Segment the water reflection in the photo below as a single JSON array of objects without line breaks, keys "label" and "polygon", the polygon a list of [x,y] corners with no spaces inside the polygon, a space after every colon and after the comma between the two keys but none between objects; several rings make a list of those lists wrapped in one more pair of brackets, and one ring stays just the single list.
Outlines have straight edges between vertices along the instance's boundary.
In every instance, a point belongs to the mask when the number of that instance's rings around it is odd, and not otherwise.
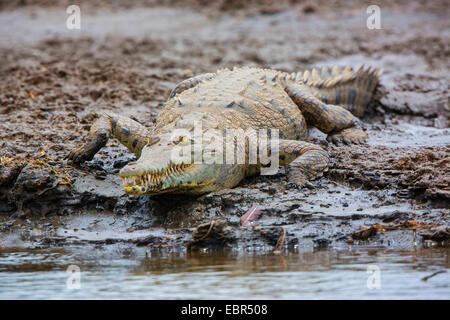
[{"label": "water reflection", "polygon": [[[0,250],[0,298],[72,299],[101,298],[159,299],[259,299],[272,298],[295,299],[346,298],[390,299],[411,298],[450,299],[450,273],[449,248],[424,248],[411,251],[370,250],[366,248],[352,251],[321,251],[297,253],[292,252],[279,255],[271,254],[252,254],[232,251],[204,253],[199,252],[181,253],[150,253],[142,249],[119,248],[96,250],[80,250]],[[82,270],[80,291],[66,288],[67,273],[66,269],[69,264],[78,264]],[[380,271],[381,290],[373,290],[367,287],[368,266],[377,266]],[[435,275],[426,281],[421,280],[437,271],[446,271]]]}]

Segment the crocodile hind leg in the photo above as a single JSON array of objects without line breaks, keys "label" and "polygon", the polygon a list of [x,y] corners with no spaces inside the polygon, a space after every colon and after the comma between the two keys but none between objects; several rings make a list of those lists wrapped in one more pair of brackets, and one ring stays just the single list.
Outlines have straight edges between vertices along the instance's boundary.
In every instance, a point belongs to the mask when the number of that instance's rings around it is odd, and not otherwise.
[{"label": "crocodile hind leg", "polygon": [[279,154],[280,164],[286,166],[287,181],[291,183],[303,185],[306,181],[314,179],[321,176],[324,172],[328,170],[329,160],[327,152],[320,147],[314,144],[302,141],[292,140],[280,140],[279,147]]},{"label": "crocodile hind leg", "polygon": [[70,152],[70,154],[66,157],[76,163],[80,163],[91,160],[98,151],[105,145],[112,134],[115,137],[125,146],[139,158],[141,153],[142,148],[152,140],[157,140],[155,139],[150,139],[150,133],[145,127],[132,119],[115,114],[109,113],[104,115],[103,115],[91,126],[89,134],[84,145]]},{"label": "crocodile hind leg", "polygon": [[339,106],[326,104],[319,99],[315,97],[309,92],[308,87],[296,84],[287,86],[286,91],[294,102],[297,104],[305,117],[308,125],[314,126],[323,132],[328,134],[327,140],[339,145],[340,144],[363,143],[368,139],[368,135],[362,130],[359,119],[353,116],[351,112]]}]

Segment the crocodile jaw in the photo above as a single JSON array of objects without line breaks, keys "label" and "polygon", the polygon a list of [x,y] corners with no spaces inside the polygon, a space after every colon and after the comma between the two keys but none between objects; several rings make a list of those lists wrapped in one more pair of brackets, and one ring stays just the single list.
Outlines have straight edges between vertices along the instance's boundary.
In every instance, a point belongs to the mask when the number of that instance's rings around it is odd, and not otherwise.
[{"label": "crocodile jaw", "polygon": [[214,183],[217,177],[218,167],[212,166],[189,164],[177,164],[170,162],[165,166],[161,168],[155,168],[148,164],[139,162],[123,168],[120,173],[123,183],[125,193],[135,196],[144,195],[152,195],[165,193],[200,194],[208,191],[208,186]]},{"label": "crocodile jaw", "polygon": [[149,194],[162,193],[163,190],[167,190],[172,186],[174,187],[178,184],[176,180],[181,181],[184,176],[186,176],[186,170],[193,166],[190,164],[179,164],[169,163],[163,167],[146,166],[138,163],[135,165],[127,166],[122,169],[120,175],[122,179],[124,190],[127,194],[137,196],[143,194]]}]

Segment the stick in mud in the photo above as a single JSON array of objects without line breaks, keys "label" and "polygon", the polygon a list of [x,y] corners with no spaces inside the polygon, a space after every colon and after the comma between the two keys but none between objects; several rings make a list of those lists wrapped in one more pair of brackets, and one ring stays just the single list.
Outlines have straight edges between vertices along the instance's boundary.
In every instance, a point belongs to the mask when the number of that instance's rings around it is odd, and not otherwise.
[{"label": "stick in mud", "polygon": [[429,279],[437,275],[442,273],[446,273],[448,271],[444,270],[440,270],[440,271],[435,272],[430,275],[423,278],[421,280],[425,282]]}]

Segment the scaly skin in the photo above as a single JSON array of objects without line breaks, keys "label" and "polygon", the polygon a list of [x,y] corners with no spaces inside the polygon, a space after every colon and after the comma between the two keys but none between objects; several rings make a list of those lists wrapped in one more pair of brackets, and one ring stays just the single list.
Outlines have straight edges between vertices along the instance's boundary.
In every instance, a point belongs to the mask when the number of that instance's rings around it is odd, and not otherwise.
[{"label": "scaly skin", "polygon": [[[245,176],[260,173],[262,165],[259,161],[255,163],[249,161],[249,143],[240,144],[233,139],[234,146],[243,151],[246,157],[245,162],[240,164],[194,163],[194,152],[189,152],[188,161],[173,160],[173,152],[181,147],[190,147],[196,130],[201,126],[201,133],[211,132],[211,129],[218,129],[208,138],[204,138],[200,155],[204,157],[209,154],[207,148],[227,129],[279,129],[279,151],[268,146],[269,154],[279,157],[280,165],[286,165],[288,181],[299,185],[318,177],[327,170],[329,161],[327,153],[319,146],[303,141],[307,136],[307,126],[314,126],[328,134],[328,139],[337,144],[363,143],[368,137],[353,114],[362,115],[378,82],[381,71],[360,68],[356,73],[350,69],[326,68],[289,74],[275,70],[243,67],[231,70],[225,69],[187,79],[176,86],[158,117],[156,125],[150,131],[135,121],[115,114],[102,115],[92,127],[85,145],[71,152],[68,157],[75,163],[91,160],[97,151],[104,146],[111,134],[135,154],[138,160],[125,166],[120,173],[124,183],[124,191],[131,195],[170,193],[200,194],[236,186]],[[173,134],[181,129],[187,130],[182,135]]]}]

